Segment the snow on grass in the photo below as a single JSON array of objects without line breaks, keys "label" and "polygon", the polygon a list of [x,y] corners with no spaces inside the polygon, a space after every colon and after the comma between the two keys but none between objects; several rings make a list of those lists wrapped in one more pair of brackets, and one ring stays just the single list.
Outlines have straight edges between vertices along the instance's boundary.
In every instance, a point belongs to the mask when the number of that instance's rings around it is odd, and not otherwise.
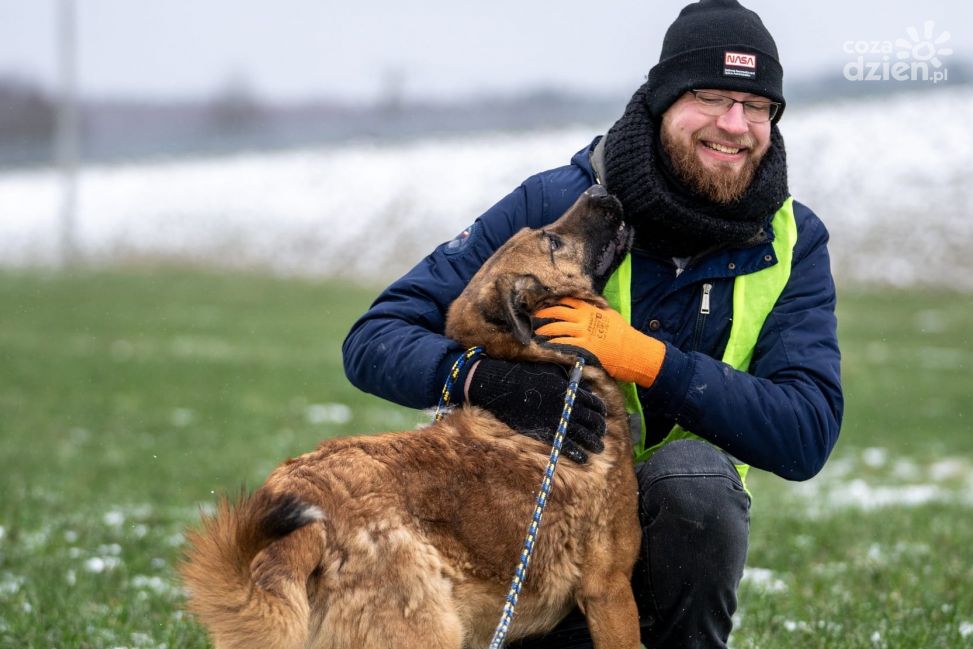
[{"label": "snow on grass", "polygon": [[875,565],[886,565],[899,566],[906,558],[921,557],[927,557],[932,555],[932,549],[927,543],[915,543],[900,541],[891,546],[878,543],[873,543],[869,546],[865,555],[869,562]]},{"label": "snow on grass", "polygon": [[25,578],[22,576],[13,574],[8,572],[0,573],[0,598],[5,598],[17,594],[25,583]]},{"label": "snow on grass", "polygon": [[808,514],[814,516],[827,516],[837,509],[859,509],[867,511],[893,506],[904,507],[916,507],[936,502],[949,502],[957,500],[957,495],[954,491],[932,484],[896,485],[874,485],[864,479],[859,478],[846,482],[829,482],[825,480],[814,480],[791,487],[792,493],[802,498],[805,502]]},{"label": "snow on grass", "polygon": [[[608,127],[609,123],[530,133],[435,137],[405,143],[344,145],[206,159],[88,166],[80,174],[77,238],[85,257],[97,263],[142,258],[193,261],[232,267],[262,267],[285,273],[328,275],[385,280],[402,273],[436,245],[451,238],[532,173],[569,163],[570,157]],[[941,283],[973,289],[973,257],[966,253],[967,242],[973,239],[973,146],[973,121],[965,117],[973,95],[970,87],[955,88],[789,109],[780,126],[787,142],[790,185],[794,196],[814,209],[830,228],[833,265],[839,279],[908,285]],[[58,253],[58,179],[53,169],[0,173],[0,266],[54,264]],[[934,329],[935,316],[923,316]]]},{"label": "snow on grass", "polygon": [[889,450],[878,447],[871,447],[862,450],[859,455],[849,455],[833,458],[813,480],[800,483],[783,483],[788,492],[801,500],[809,515],[825,517],[838,509],[858,509],[869,511],[889,507],[917,507],[936,502],[973,504],[973,465],[965,458],[947,457],[925,465],[907,457],[898,457],[891,462]]},{"label": "snow on grass", "polygon": [[122,550],[121,546],[115,542],[110,544],[104,544],[98,547],[96,551],[100,554],[108,555],[113,556],[118,556],[121,554]]},{"label": "snow on grass", "polygon": [[171,581],[159,576],[149,576],[140,574],[133,577],[130,582],[131,586],[139,591],[159,595],[171,599],[175,599],[181,597],[183,593],[182,589],[172,583]]},{"label": "snow on grass", "polygon": [[170,417],[170,423],[174,426],[181,428],[185,427],[194,422],[195,414],[191,409],[179,407],[172,410]]},{"label": "snow on grass", "polygon": [[810,625],[806,622],[803,621],[785,620],[783,624],[785,630],[790,632],[794,632],[799,630],[804,631],[810,631]]},{"label": "snow on grass", "polygon": [[958,630],[961,637],[965,638],[973,636],[973,622],[968,621],[964,621],[959,624]]},{"label": "snow on grass", "polygon": [[338,403],[326,403],[324,404],[311,404],[306,407],[305,412],[305,417],[308,423],[313,424],[321,424],[325,423],[344,424],[352,420],[352,410],[346,405]]},{"label": "snow on grass", "polygon": [[742,584],[747,584],[751,587],[757,590],[768,593],[780,593],[788,590],[787,584],[781,579],[772,570],[758,567],[745,567],[741,581]]},{"label": "snow on grass", "polygon": [[886,449],[882,448],[871,447],[864,450],[862,454],[862,458],[865,464],[870,467],[877,468],[884,466],[888,460],[888,452]]},{"label": "snow on grass", "polygon": [[931,478],[937,482],[941,482],[959,479],[970,475],[971,471],[969,462],[960,458],[945,458],[931,464],[928,471]]},{"label": "snow on grass", "polygon": [[797,632],[812,634],[820,632],[827,632],[832,635],[842,632],[842,625],[828,620],[819,620],[816,622],[809,622],[802,620],[788,620],[783,621],[783,626],[785,630],[792,633]]},{"label": "snow on grass", "polygon": [[114,570],[121,565],[121,558],[114,556],[107,556],[105,557],[92,557],[88,559],[83,563],[84,569],[88,572],[96,574]]},{"label": "snow on grass", "polygon": [[125,521],[125,514],[119,510],[110,510],[103,515],[102,519],[105,525],[112,527],[121,527]]}]

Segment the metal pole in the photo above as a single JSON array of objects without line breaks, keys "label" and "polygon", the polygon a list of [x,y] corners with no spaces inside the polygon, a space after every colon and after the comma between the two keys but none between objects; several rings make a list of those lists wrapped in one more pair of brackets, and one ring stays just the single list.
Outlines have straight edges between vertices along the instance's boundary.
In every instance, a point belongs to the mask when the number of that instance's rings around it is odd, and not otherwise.
[{"label": "metal pole", "polygon": [[60,243],[61,265],[66,268],[73,266],[79,260],[76,238],[77,177],[79,148],[78,139],[76,52],[76,29],[75,0],[59,0],[57,33],[60,85],[56,139],[56,158],[61,180],[62,195],[60,214]]}]

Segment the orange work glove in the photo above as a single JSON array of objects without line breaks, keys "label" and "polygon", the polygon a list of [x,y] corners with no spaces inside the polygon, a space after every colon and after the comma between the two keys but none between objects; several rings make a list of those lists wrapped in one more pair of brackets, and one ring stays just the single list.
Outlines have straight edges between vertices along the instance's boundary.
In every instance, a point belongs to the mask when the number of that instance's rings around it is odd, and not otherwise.
[{"label": "orange work glove", "polygon": [[626,322],[622,315],[610,308],[601,308],[574,298],[564,298],[560,304],[537,311],[533,316],[541,322],[534,333],[546,340],[542,344],[580,348],[595,356],[607,373],[617,380],[633,382],[648,389],[656,378],[664,361],[666,348],[664,343],[640,332]]}]

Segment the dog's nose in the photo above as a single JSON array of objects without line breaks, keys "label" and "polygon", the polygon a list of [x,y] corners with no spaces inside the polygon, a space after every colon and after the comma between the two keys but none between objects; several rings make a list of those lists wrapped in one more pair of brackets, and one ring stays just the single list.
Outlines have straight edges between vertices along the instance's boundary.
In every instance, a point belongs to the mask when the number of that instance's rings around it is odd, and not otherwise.
[{"label": "dog's nose", "polygon": [[590,187],[586,192],[591,198],[602,198],[608,196],[608,192],[605,187],[600,184],[595,184]]}]

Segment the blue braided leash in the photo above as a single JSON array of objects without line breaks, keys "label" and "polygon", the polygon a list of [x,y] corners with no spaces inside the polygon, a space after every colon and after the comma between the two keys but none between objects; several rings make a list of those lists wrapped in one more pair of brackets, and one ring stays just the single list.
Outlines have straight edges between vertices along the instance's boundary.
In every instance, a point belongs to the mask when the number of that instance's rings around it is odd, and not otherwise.
[{"label": "blue braided leash", "polygon": [[482,347],[471,347],[461,356],[454,362],[443,388],[438,405],[435,412],[434,421],[440,421],[445,415],[445,411],[449,404],[453,386],[462,369],[470,360],[479,356],[483,353]]},{"label": "blue braided leash", "polygon": [[536,500],[536,504],[524,543],[519,562],[516,568],[501,616],[490,644],[490,649],[501,649],[513,618],[519,596],[533,552],[542,517],[553,483],[553,479],[573,407],[584,361],[579,355],[571,372],[561,417],[554,439],[549,460]]},{"label": "blue braided leash", "polygon": [[[585,360],[578,356],[570,375],[561,417],[553,442],[548,464],[536,498],[535,507],[520,556],[506,599],[499,622],[489,645],[489,649],[501,649],[513,618],[522,587],[535,546],[537,535],[552,486],[554,476],[573,407]],[[472,359],[482,354],[482,348],[474,347],[467,350],[453,365],[443,389],[435,415],[436,422],[442,419],[449,404],[453,386],[463,367]]]}]

